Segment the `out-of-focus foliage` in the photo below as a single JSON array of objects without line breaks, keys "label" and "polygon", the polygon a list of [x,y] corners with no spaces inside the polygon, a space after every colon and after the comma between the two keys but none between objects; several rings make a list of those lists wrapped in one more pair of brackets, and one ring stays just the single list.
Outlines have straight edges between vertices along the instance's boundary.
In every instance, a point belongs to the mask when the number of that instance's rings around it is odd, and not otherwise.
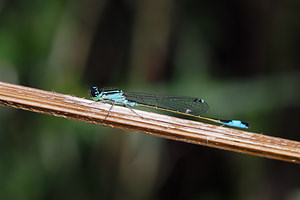
[{"label": "out-of-focus foliage", "polygon": [[[250,122],[252,132],[299,140],[300,84],[299,54],[300,50],[300,1],[293,0],[281,1],[243,1],[141,0],[137,1],[115,0],[108,1],[8,0],[0,2],[0,81],[4,81],[88,98],[88,87],[94,85],[101,87],[116,87],[125,90],[201,97],[209,103],[210,111],[206,116],[228,119],[239,119]],[[0,199],[194,199],[300,199],[300,174],[298,165],[265,159],[147,136],[39,114],[1,107],[0,112]]]}]

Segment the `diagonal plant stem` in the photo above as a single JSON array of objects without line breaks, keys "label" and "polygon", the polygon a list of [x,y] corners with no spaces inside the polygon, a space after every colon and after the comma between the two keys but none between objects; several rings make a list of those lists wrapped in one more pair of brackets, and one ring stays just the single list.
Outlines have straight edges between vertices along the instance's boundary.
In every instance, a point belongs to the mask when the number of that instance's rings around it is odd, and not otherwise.
[{"label": "diagonal plant stem", "polygon": [[108,117],[106,118],[107,113],[111,106],[110,104],[95,102],[86,99],[58,93],[41,90],[23,86],[0,82],[0,105],[22,109],[70,119],[78,120],[101,125],[148,134],[156,136],[180,141],[208,146],[238,152],[296,163],[300,163],[300,142],[243,131],[230,128],[203,123],[139,110],[134,110],[138,115],[135,114],[127,108],[118,106],[114,106],[110,112]]}]

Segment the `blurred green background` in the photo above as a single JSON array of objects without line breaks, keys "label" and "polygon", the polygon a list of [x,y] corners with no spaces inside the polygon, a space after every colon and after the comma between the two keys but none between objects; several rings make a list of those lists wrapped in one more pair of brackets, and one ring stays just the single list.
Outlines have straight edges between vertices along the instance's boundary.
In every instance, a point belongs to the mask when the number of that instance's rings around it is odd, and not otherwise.
[{"label": "blurred green background", "polygon": [[[0,80],[21,85],[88,98],[88,87],[94,85],[133,91],[191,96],[203,98],[210,104],[210,110],[207,116],[226,119],[240,119],[251,123],[250,131],[299,141],[300,103],[300,1],[295,0],[279,1],[255,1],[215,0],[211,1],[175,0],[85,0],[68,1],[64,0],[1,0],[0,5]],[[30,200],[41,199],[214,199],[300,200],[300,166],[294,164],[158,138],[151,136],[9,108],[0,107],[0,199]]]}]

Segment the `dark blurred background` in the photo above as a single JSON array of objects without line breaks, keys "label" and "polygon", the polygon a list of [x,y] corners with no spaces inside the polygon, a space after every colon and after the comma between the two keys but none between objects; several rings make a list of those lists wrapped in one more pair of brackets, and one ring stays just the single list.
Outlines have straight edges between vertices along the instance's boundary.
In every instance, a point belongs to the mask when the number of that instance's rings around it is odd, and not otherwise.
[{"label": "dark blurred background", "polygon": [[[240,119],[251,123],[250,131],[299,141],[300,101],[300,1],[218,0],[207,1],[179,0],[78,0],[74,1],[60,0],[1,0],[0,5],[0,80],[12,83],[88,98],[88,87],[94,85],[133,91],[191,96],[203,98],[210,104],[210,111],[206,116],[227,119]],[[0,107],[0,199],[30,200],[44,199],[195,199],[296,200],[300,199],[300,165],[168,140],[141,134],[9,108]]]}]

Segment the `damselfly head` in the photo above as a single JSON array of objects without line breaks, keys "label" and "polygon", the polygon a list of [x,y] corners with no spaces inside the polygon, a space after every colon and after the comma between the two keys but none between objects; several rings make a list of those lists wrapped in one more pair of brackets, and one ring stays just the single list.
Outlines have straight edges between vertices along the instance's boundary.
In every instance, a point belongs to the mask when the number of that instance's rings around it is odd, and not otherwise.
[{"label": "damselfly head", "polygon": [[91,98],[92,99],[96,101],[99,100],[101,92],[102,92],[100,89],[100,92],[96,86],[92,86],[94,87],[90,87],[89,93]]}]

